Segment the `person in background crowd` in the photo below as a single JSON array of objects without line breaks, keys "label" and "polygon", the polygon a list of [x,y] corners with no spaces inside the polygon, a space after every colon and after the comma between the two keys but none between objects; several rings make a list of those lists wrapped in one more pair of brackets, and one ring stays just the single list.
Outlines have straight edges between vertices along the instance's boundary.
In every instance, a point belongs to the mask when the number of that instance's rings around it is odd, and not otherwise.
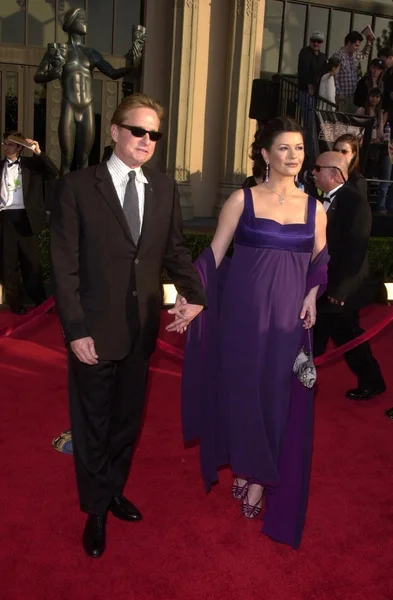
[{"label": "person in background crowd", "polygon": [[[370,206],[366,198],[355,189],[348,180],[348,162],[345,155],[334,152],[326,152],[318,157],[313,170],[316,186],[324,191],[323,205],[327,213],[327,241],[330,259],[328,266],[328,283],[326,291],[317,304],[317,316],[314,334],[314,352],[317,357],[324,353],[329,337],[338,347],[353,340],[363,333],[359,323],[359,309],[373,301],[373,291],[369,276],[368,247],[372,218]],[[357,387],[347,391],[346,397],[353,400],[368,400],[385,391],[386,387],[379,365],[372,353],[368,343],[363,343],[343,355],[348,365],[357,378]]]},{"label": "person in background crowd", "polygon": [[309,45],[301,49],[298,58],[298,84],[300,89],[299,96],[299,102],[303,120],[306,127],[308,123],[310,114],[313,108],[314,97],[318,94],[320,79],[322,75],[324,66],[326,62],[326,55],[320,49],[324,41],[324,34],[320,31],[315,31],[311,34]]},{"label": "person in background crowd", "polygon": [[356,115],[369,116],[374,118],[372,137],[372,142],[376,142],[383,141],[383,136],[381,140],[381,131],[383,130],[382,93],[380,87],[374,87],[369,90],[364,104],[357,109]]},{"label": "person in background crowd", "polygon": [[[380,179],[384,181],[379,184],[377,195],[377,212],[382,215],[393,214],[393,186],[386,181],[392,181],[393,175],[392,163],[389,154],[387,146],[386,150],[381,158],[380,167]],[[388,122],[392,128],[393,123],[393,48],[384,48],[379,52],[379,56],[384,62],[386,71],[383,80],[383,94],[382,107],[383,111],[381,137],[383,134],[383,130]]]},{"label": "person in background crowd", "polygon": [[360,153],[359,142],[357,138],[350,134],[343,134],[335,140],[332,151],[341,153],[346,161],[348,173],[348,180],[367,201],[368,197],[368,193],[367,182],[364,176],[360,173],[359,166],[359,155]]},{"label": "person in background crowd", "polygon": [[356,31],[351,31],[345,38],[344,45],[334,56],[338,57],[341,61],[340,65],[340,69],[336,77],[336,82],[337,96],[336,101],[339,106],[339,111],[346,113],[353,113],[357,110],[354,104],[354,95],[359,77],[358,70],[359,62],[368,58],[371,50],[373,40],[372,36],[368,37],[364,48],[360,51],[360,46],[363,39],[363,35]]},{"label": "person in background crowd", "polygon": [[382,124],[383,120],[382,105],[382,93],[379,87],[376,87],[369,90],[365,105],[357,109],[356,114],[358,115],[374,117],[372,136],[367,155],[367,161],[365,174],[367,178],[378,178],[381,163],[384,159],[384,154],[385,148],[381,147],[381,142],[383,142],[383,128]]},{"label": "person in background crowd", "polygon": [[[327,62],[325,68],[325,72],[320,81],[319,94],[320,97],[325,99],[332,103],[336,103],[336,94],[335,77],[340,69],[340,58],[332,56]],[[332,110],[336,110],[333,107]]]},{"label": "person in background crowd", "polygon": [[298,82],[300,89],[306,92],[309,96],[313,96],[317,95],[319,86],[320,79],[322,75],[323,69],[326,62],[326,55],[320,50],[321,46],[324,42],[324,34],[319,31],[314,31],[311,35],[309,45],[301,49],[298,58]]},{"label": "person in background crowd", "polygon": [[[7,303],[15,314],[25,314],[26,310],[23,304],[23,293],[20,281],[20,274],[29,297],[38,305],[45,301],[45,292],[39,256],[38,234],[46,227],[46,214],[44,202],[44,180],[58,177],[59,171],[49,157],[42,152],[38,142],[31,139],[26,139],[20,132],[9,132],[4,135],[3,146],[5,157],[0,163],[0,253],[2,280],[5,290]],[[30,157],[21,156],[23,145],[16,143],[15,138],[30,144],[34,156]]]},{"label": "person in background crowd", "polygon": [[383,78],[385,70],[384,62],[381,58],[376,58],[371,61],[369,69],[366,75],[365,75],[358,81],[354,96],[354,104],[358,107],[365,107],[370,90],[377,88],[382,92],[383,88]]}]

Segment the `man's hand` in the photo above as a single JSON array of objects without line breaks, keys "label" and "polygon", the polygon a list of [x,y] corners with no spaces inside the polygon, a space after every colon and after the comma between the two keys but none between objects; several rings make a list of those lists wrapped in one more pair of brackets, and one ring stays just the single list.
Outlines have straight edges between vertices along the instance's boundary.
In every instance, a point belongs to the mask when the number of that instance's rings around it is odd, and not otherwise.
[{"label": "man's hand", "polygon": [[203,310],[203,306],[200,305],[188,304],[186,299],[178,294],[174,308],[168,310],[168,313],[175,315],[175,320],[171,324],[166,327],[166,330],[171,332],[175,331],[181,334],[185,332],[189,323]]},{"label": "man's hand", "polygon": [[366,38],[367,43],[370,45],[372,45],[375,39],[372,35],[368,35]]},{"label": "man's hand", "polygon": [[344,306],[344,301],[341,301],[329,296],[327,296],[327,297],[330,302],[331,303],[337,305]]},{"label": "man's hand", "polygon": [[41,150],[38,142],[34,140],[26,138],[26,142],[30,144],[31,145],[31,149],[35,154],[39,155],[41,154]]},{"label": "man's hand", "polygon": [[90,365],[98,364],[98,356],[95,350],[94,340],[90,337],[86,337],[75,340],[70,343],[71,349],[80,362]]}]

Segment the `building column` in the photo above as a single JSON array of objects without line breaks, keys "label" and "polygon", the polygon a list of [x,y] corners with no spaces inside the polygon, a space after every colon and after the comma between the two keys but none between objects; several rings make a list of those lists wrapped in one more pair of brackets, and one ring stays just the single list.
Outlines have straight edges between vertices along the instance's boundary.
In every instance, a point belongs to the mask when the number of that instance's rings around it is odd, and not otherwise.
[{"label": "building column", "polygon": [[231,0],[231,13],[230,32],[228,46],[227,88],[224,125],[222,171],[215,212],[219,214],[223,204],[228,197],[234,190],[239,188],[247,176],[251,164],[248,155],[255,131],[255,122],[248,118],[251,97],[252,81],[260,76],[260,71],[265,0]]},{"label": "building column", "polygon": [[199,0],[175,0],[173,24],[173,38],[171,68],[170,97],[168,127],[169,132],[167,154],[167,172],[175,178],[178,183],[182,213],[184,219],[192,219],[194,215],[194,209],[191,197],[190,166],[191,158],[192,128],[197,40]]}]

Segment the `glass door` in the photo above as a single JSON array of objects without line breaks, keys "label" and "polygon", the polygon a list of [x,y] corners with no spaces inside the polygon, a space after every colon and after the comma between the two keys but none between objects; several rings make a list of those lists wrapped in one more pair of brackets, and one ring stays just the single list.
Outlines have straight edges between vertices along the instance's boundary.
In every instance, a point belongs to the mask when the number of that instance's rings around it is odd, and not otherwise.
[{"label": "glass door", "polygon": [[0,133],[2,134],[7,131],[23,131],[23,67],[14,65],[10,65],[0,64]]}]

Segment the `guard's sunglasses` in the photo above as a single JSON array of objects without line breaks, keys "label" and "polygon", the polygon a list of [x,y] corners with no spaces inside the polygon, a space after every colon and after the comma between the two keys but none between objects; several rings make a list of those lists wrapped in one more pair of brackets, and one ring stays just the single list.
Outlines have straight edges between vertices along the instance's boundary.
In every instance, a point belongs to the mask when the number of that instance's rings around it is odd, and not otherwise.
[{"label": "guard's sunglasses", "polygon": [[162,136],[162,133],[158,131],[149,131],[141,127],[137,126],[122,124],[117,125],[122,128],[126,129],[131,132],[132,135],[137,138],[143,138],[147,133],[151,141],[156,142],[160,140]]},{"label": "guard's sunglasses", "polygon": [[314,170],[318,173],[324,168],[335,169],[339,172],[343,180],[343,182],[346,182],[346,180],[342,171],[339,167],[336,166],[322,165],[315,164],[312,169],[313,172]]}]

